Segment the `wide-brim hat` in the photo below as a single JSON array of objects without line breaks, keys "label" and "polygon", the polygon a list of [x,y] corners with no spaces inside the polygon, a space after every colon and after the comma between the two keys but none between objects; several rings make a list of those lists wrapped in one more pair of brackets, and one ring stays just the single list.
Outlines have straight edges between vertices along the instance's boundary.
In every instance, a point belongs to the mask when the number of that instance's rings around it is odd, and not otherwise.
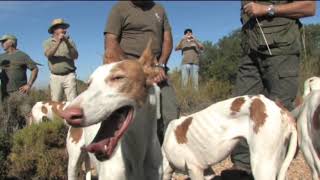
[{"label": "wide-brim hat", "polygon": [[60,25],[61,26],[65,28],[68,28],[70,25],[63,20],[65,19],[59,18],[58,19],[54,19],[51,24],[51,25],[48,30],[48,33],[53,34],[53,32],[54,28]]},{"label": "wide-brim hat", "polygon": [[14,35],[8,34],[3,35],[0,39],[0,43],[1,42],[5,41],[9,39],[16,41],[17,41],[17,39]]}]

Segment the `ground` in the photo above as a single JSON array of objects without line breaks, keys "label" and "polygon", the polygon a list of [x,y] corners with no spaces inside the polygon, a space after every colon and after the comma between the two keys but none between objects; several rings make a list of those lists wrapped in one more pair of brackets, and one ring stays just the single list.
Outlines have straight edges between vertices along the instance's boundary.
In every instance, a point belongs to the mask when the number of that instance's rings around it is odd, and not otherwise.
[{"label": "ground", "polygon": [[[311,174],[310,170],[305,161],[301,152],[300,151],[295,159],[294,159],[289,168],[289,171],[287,172],[288,178],[288,180],[311,180]],[[219,176],[221,172],[222,171],[231,167],[232,165],[232,164],[229,158],[225,160],[218,164],[213,167],[214,170],[217,175],[218,176],[213,179],[215,180],[221,180],[221,178]],[[179,176],[175,179],[178,180],[183,180],[182,176]]]}]

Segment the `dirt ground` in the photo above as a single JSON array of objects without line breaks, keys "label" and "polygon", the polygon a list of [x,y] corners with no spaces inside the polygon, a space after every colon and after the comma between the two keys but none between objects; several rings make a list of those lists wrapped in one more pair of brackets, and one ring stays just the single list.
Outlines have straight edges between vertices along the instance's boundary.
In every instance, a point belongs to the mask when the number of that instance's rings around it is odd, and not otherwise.
[{"label": "dirt ground", "polygon": [[[305,161],[301,152],[300,151],[295,159],[294,159],[289,168],[289,171],[287,172],[288,178],[288,180],[311,180],[311,174],[310,170]],[[216,180],[220,180],[220,178],[219,176],[221,172],[222,171],[231,167],[233,165],[232,164],[229,158],[214,166],[213,168],[217,176],[213,179]],[[181,176],[176,176],[175,180],[181,180],[186,179]]]}]

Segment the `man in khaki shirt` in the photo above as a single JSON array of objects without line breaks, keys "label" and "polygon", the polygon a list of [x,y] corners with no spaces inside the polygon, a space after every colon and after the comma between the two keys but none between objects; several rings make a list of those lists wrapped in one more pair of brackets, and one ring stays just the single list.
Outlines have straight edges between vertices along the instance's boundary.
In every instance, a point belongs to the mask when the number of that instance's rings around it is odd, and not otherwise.
[{"label": "man in khaki shirt", "polygon": [[[179,110],[174,90],[170,85],[167,79],[166,69],[166,65],[172,50],[172,39],[171,28],[167,17],[164,8],[160,5],[152,1],[119,1],[112,9],[109,16],[104,33],[105,35],[105,54],[104,63],[109,63],[121,60],[122,58],[138,59],[146,46],[149,39],[153,38],[152,49],[153,53],[155,54],[158,60],[158,64],[157,66],[162,73],[154,80],[161,87],[161,109],[162,119],[158,121],[158,136],[161,144],[166,128],[171,120],[178,118],[179,114]],[[120,58],[116,59],[113,57],[120,57]]]},{"label": "man in khaki shirt", "polygon": [[199,62],[199,58],[200,50],[204,50],[204,46],[193,36],[192,29],[186,29],[184,32],[184,36],[183,38],[176,47],[175,49],[176,51],[181,50],[182,50],[182,55],[183,55],[181,71],[182,81],[182,87],[186,88],[187,86],[188,81],[189,77],[191,77],[193,88],[198,91],[198,80]]},{"label": "man in khaki shirt", "polygon": [[51,26],[49,27],[48,32],[53,35],[44,42],[44,46],[45,56],[48,57],[48,62],[51,73],[50,78],[51,100],[56,101],[63,101],[63,92],[64,92],[68,102],[75,98],[77,94],[76,83],[76,73],[75,61],[78,57],[78,53],[75,44],[71,38],[67,34],[67,29],[70,25],[62,19],[54,19]]}]

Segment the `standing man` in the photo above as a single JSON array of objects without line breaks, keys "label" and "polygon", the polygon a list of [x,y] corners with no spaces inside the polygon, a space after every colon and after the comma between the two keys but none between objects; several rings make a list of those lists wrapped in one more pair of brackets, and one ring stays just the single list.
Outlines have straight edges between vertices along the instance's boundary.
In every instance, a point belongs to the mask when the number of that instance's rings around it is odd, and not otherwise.
[{"label": "standing man", "polygon": [[152,49],[153,53],[156,55],[158,62],[157,66],[161,72],[159,76],[155,80],[161,88],[161,108],[162,120],[158,124],[158,135],[161,145],[162,143],[164,134],[169,122],[174,119],[178,118],[179,112],[176,97],[173,89],[168,82],[166,71],[167,71],[166,65],[172,50],[172,39],[171,28],[167,17],[164,8],[160,5],[152,1],[119,1],[112,9],[108,19],[104,33],[105,35],[105,56],[104,63],[109,63],[121,60],[112,58],[117,57],[134,59],[138,59],[146,46],[149,39],[153,38]]},{"label": "standing man", "polygon": [[[11,133],[15,132],[17,130],[22,128],[26,123],[27,114],[31,111],[31,105],[27,95],[37,77],[38,71],[36,64],[28,55],[17,48],[17,39],[14,35],[6,34],[1,37],[0,41],[3,48],[5,52],[0,55],[0,65],[2,69],[1,75],[1,79],[2,109],[7,115],[4,123],[2,127],[6,132]],[[29,80],[27,80],[27,69],[31,70],[31,74]]]},{"label": "standing man", "polygon": [[48,32],[53,35],[44,42],[44,49],[45,55],[48,59],[49,67],[51,72],[50,76],[50,80],[51,100],[56,101],[63,101],[63,91],[65,94],[68,102],[73,99],[77,96],[76,79],[76,72],[75,61],[78,57],[78,52],[75,44],[67,33],[68,23],[64,22],[64,20],[60,18],[61,19],[54,19],[51,26],[49,27]]},{"label": "standing man", "polygon": [[[238,96],[246,94],[253,95],[264,93],[268,97],[273,100],[280,99],[288,110],[292,110],[293,106],[293,102],[297,93],[298,85],[298,75],[301,44],[300,29],[301,25],[299,18],[315,15],[316,1],[295,1],[289,0],[287,1],[242,1],[241,20],[243,25],[242,30],[243,35],[242,46],[244,53],[238,71],[236,85],[233,92],[234,96]],[[235,177],[229,177],[230,173],[223,173],[223,179],[248,179],[251,173],[250,164],[250,156],[247,143],[243,139],[232,153],[231,158],[235,168],[231,171],[233,175],[238,175]]]},{"label": "standing man", "polygon": [[188,80],[190,76],[192,80],[193,89],[198,90],[198,78],[199,64],[199,60],[200,50],[204,50],[204,46],[193,36],[192,29],[186,29],[184,32],[184,36],[183,38],[176,47],[175,49],[176,51],[181,50],[182,50],[182,55],[183,55],[181,71],[182,83],[182,87],[186,88],[187,86]]}]

